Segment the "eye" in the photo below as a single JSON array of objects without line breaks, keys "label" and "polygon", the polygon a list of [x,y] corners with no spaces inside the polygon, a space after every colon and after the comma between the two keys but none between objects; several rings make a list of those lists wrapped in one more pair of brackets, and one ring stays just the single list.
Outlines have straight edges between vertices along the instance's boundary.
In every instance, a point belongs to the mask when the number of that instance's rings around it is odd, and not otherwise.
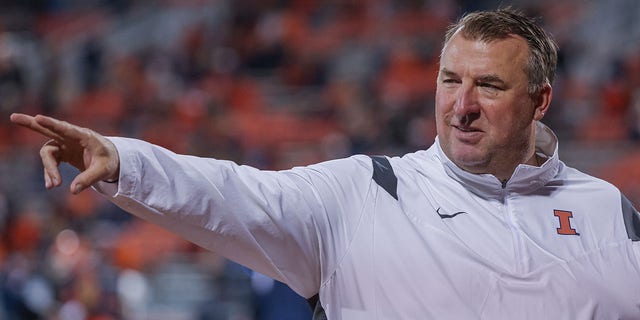
[{"label": "eye", "polygon": [[447,84],[456,84],[460,83],[460,80],[459,80],[452,78],[447,78],[449,79],[444,79],[443,78],[442,83]]},{"label": "eye", "polygon": [[478,86],[490,89],[503,91],[504,89],[500,87],[490,83],[486,83],[482,82],[483,83],[479,83]]}]

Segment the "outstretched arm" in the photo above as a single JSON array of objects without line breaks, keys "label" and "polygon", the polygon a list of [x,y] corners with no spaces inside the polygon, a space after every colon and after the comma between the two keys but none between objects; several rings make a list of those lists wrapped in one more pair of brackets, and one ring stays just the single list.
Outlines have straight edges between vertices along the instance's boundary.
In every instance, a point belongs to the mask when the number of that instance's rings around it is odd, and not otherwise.
[{"label": "outstretched arm", "polygon": [[10,116],[10,120],[14,123],[39,133],[51,139],[42,146],[40,153],[44,169],[44,175],[45,185],[47,189],[60,186],[62,181],[58,167],[62,162],[66,162],[80,170],[80,174],[75,177],[70,186],[70,191],[75,194],[102,180],[117,180],[119,175],[119,159],[117,150],[113,143],[101,135],[92,130],[74,125],[64,121],[41,115],[31,116],[23,114],[15,113]]}]

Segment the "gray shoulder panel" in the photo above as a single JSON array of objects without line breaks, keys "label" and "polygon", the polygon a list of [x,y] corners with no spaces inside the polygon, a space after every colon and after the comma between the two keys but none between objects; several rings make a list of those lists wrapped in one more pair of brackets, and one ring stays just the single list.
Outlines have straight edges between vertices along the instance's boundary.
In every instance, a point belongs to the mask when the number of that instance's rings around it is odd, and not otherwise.
[{"label": "gray shoulder panel", "polygon": [[634,207],[630,201],[621,193],[622,208],[622,212],[627,233],[629,238],[633,241],[640,241],[640,214]]},{"label": "gray shoulder panel", "polygon": [[373,180],[385,190],[394,198],[398,201],[397,188],[397,178],[389,161],[385,156],[372,156],[373,172]]}]

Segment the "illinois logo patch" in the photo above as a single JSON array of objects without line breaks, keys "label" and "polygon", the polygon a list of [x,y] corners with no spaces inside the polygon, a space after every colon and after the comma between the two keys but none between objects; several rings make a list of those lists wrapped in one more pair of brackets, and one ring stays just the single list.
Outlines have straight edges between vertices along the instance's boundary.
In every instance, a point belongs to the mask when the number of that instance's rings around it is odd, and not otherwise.
[{"label": "illinois logo patch", "polygon": [[557,228],[557,233],[561,235],[581,235],[572,227],[570,218],[574,217],[571,211],[561,210],[554,209],[554,216],[558,217],[559,223],[560,228]]}]

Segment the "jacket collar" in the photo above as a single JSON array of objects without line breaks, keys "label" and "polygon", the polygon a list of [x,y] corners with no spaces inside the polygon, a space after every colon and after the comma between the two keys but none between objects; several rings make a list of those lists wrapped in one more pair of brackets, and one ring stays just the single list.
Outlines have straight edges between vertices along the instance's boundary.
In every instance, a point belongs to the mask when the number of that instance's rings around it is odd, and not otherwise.
[{"label": "jacket collar", "polygon": [[556,136],[550,128],[538,121],[536,127],[536,136],[535,143],[536,153],[546,159],[544,163],[540,166],[533,166],[525,164],[521,164],[517,166],[513,174],[503,188],[502,182],[497,179],[494,175],[488,174],[476,174],[465,171],[452,162],[444,153],[441,148],[438,137],[437,136],[434,145],[437,150],[437,155],[443,165],[448,176],[462,184],[468,190],[483,197],[500,198],[509,193],[515,193],[524,194],[533,192],[546,184],[558,174],[560,163],[558,156],[558,140]]}]

